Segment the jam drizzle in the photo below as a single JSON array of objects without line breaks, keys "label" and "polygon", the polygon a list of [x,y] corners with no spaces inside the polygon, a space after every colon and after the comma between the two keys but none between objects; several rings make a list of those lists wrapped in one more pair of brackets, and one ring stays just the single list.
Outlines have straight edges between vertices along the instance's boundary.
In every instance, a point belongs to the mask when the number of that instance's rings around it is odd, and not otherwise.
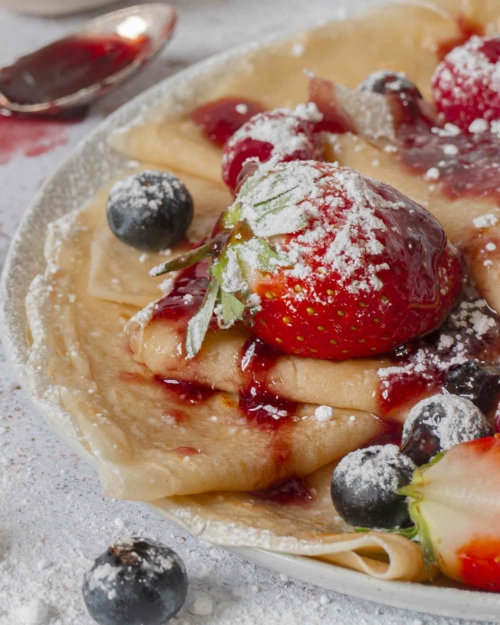
[{"label": "jam drizzle", "polygon": [[168,393],[176,398],[180,402],[187,404],[195,405],[207,401],[210,397],[214,395],[215,391],[209,387],[197,384],[191,382],[181,381],[169,378],[165,378],[160,375],[155,375],[154,380],[162,386]]},{"label": "jam drizzle", "polygon": [[481,37],[485,35],[485,31],[484,26],[475,22],[463,15],[457,17],[457,25],[459,32],[455,37],[446,40],[438,44],[436,52],[439,60],[443,60],[446,55],[453,49],[458,46],[465,44],[472,36],[476,35]]},{"label": "jam drizzle", "polygon": [[306,506],[312,502],[313,498],[313,493],[304,478],[294,477],[262,490],[252,491],[251,495],[261,500],[283,506]]},{"label": "jam drizzle", "polygon": [[500,201],[500,137],[489,130],[479,133],[467,133],[453,134],[437,125],[436,120],[421,104],[391,96],[392,111],[396,122],[397,147],[399,160],[416,173],[424,175],[431,170],[437,170],[437,180],[444,194],[453,199],[465,197],[494,197]]},{"label": "jam drizzle", "polygon": [[208,261],[204,261],[187,268],[182,271],[175,281],[172,289],[169,294],[157,302],[153,308],[152,320],[160,319],[175,320],[185,320],[190,318],[197,312],[201,305],[207,289],[209,281],[208,272]]},{"label": "jam drizzle", "polygon": [[481,298],[474,285],[471,278],[467,275],[461,300],[438,331],[417,340],[410,342],[394,351],[391,357],[393,366],[380,370],[379,402],[382,415],[390,415],[393,411],[421,398],[441,391],[445,383],[447,373],[452,367],[472,361],[485,365],[495,365],[500,353],[500,317],[489,308],[485,300]]},{"label": "jam drizzle", "polygon": [[239,408],[251,422],[252,421],[262,429],[274,431],[292,422],[292,418],[295,414],[297,409],[297,403],[284,399],[268,389],[267,379],[269,371],[283,354],[278,350],[255,337],[250,337],[243,347],[240,367],[245,379],[245,383],[239,394]]},{"label": "jam drizzle", "polygon": [[250,119],[257,114],[266,110],[258,103],[244,98],[232,97],[227,97],[207,103],[201,106],[191,112],[190,117],[195,124],[200,127],[204,135],[213,143],[217,146],[222,147],[229,138],[242,126]]}]

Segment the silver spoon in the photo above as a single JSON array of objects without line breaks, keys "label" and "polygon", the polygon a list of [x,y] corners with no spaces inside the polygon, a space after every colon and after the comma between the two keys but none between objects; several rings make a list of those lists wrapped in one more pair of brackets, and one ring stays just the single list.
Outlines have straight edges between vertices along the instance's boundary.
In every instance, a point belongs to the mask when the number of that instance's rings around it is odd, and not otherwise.
[{"label": "silver spoon", "polygon": [[[177,16],[175,9],[167,4],[153,3],[131,7],[104,15],[87,23],[84,27],[68,36],[19,59],[9,67],[0,68],[0,107],[19,114],[36,115],[56,115],[68,110],[81,108],[111,91],[141,68],[164,47],[171,37],[175,27]],[[96,60],[92,55],[100,54]],[[96,78],[93,83],[92,70]]]}]

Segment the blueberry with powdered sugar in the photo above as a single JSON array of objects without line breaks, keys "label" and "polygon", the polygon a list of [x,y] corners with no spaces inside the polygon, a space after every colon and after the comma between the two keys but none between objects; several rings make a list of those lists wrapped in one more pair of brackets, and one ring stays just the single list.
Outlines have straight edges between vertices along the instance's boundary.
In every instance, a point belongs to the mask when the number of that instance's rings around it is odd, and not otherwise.
[{"label": "blueberry with powdered sugar", "polygon": [[494,409],[497,404],[500,393],[500,370],[495,366],[488,366],[480,365],[472,360],[452,367],[446,373],[444,384],[444,388],[451,394],[467,398],[475,404],[482,412],[487,413]]},{"label": "blueberry with powdered sugar", "polygon": [[447,451],[458,444],[493,435],[492,428],[484,414],[468,399],[453,395],[436,395],[421,401],[412,408],[404,425],[402,437],[401,452],[410,458],[419,466],[426,464],[441,451]]},{"label": "blueberry with powdered sugar", "polygon": [[148,540],[140,538],[118,543],[97,558],[93,567],[85,576],[83,587],[83,596],[88,610],[93,619],[100,625],[163,625],[177,613],[185,602],[188,586],[187,574],[183,563],[174,551],[164,545]]},{"label": "blueberry with powdered sugar", "polygon": [[382,95],[391,94],[403,96],[408,99],[422,99],[422,96],[417,86],[412,82],[408,78],[404,73],[387,71],[378,71],[369,75],[358,87],[359,90],[382,94]]},{"label": "blueberry with powdered sugar", "polygon": [[412,460],[401,454],[396,444],[370,447],[352,452],[343,458],[333,472],[331,491],[332,500],[338,514],[347,522],[357,527],[387,529],[408,527],[412,525],[405,497],[397,494],[398,490],[410,483],[416,467]]},{"label": "blueberry with powdered sugar", "polygon": [[158,251],[169,248],[184,238],[193,218],[193,200],[185,185],[171,173],[148,170],[133,174],[115,183],[110,192],[107,204],[107,217],[109,226],[113,233],[124,243],[138,249],[150,251]]}]

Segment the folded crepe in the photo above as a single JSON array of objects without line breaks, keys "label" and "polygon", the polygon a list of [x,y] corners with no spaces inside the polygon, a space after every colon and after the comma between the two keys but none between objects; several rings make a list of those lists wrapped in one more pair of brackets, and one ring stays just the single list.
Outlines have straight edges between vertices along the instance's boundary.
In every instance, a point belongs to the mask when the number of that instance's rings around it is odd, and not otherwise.
[{"label": "folded crepe", "polygon": [[[164,322],[151,324],[151,309],[137,311],[170,290],[172,281],[149,278],[147,270],[166,259],[164,254],[142,254],[121,244],[108,232],[104,212],[107,189],[92,204],[52,224],[46,246],[47,270],[33,281],[27,300],[31,350],[27,371],[33,392],[72,415],[75,435],[96,458],[105,491],[110,496],[148,501],[205,539],[224,545],[251,546],[324,559],[385,579],[421,581],[428,577],[419,546],[402,537],[381,533],[353,534],[334,512],[329,492],[333,461],[384,433],[384,424],[375,417],[379,380],[378,369],[386,365],[385,359],[338,363],[288,357],[277,359],[268,371],[267,388],[296,402],[279,425],[259,427],[244,417],[236,394],[247,382],[238,361],[248,336],[245,329],[211,335],[201,354],[188,365],[178,357],[179,329]],[[307,99],[304,68],[351,88],[378,68],[407,72],[428,99],[431,75],[437,62],[436,45],[459,37],[456,17],[461,13],[493,30],[500,30],[498,5],[495,1],[461,2],[442,0],[438,3],[398,5],[379,9],[367,17],[330,24],[252,52],[228,67],[208,69],[180,99],[178,93],[167,101],[168,116],[157,110],[154,117],[114,135],[110,143],[129,156],[179,172],[194,197],[196,216],[191,235],[194,241],[208,232],[217,214],[228,205],[231,199],[220,183],[220,150],[209,143],[184,111],[224,95],[250,97],[268,108],[294,105]],[[497,211],[490,200],[473,200],[458,207],[414,175],[398,167],[396,158],[362,136],[336,135],[331,158],[392,184],[431,210],[441,221],[453,241],[463,240],[473,218]],[[498,272],[495,258],[487,271],[474,267],[474,274],[489,302],[496,306]],[[219,389],[212,393],[188,386],[183,394],[173,390],[169,377]],[[334,407],[329,420],[317,419],[320,404]],[[285,480],[275,491],[265,488]],[[469,242],[472,258],[477,243]],[[182,253],[182,245],[170,253]]]},{"label": "folded crepe", "polygon": [[[227,546],[259,547],[285,553],[314,557],[367,573],[381,579],[424,581],[430,577],[417,544],[399,536],[377,533],[355,534],[335,513],[329,493],[333,464],[328,463],[365,444],[384,431],[383,423],[366,412],[336,410],[328,422],[315,419],[316,406],[298,405],[291,420],[277,429],[256,428],[240,414],[235,396],[225,393],[214,393],[200,401],[195,392],[185,400],[154,379],[150,370],[135,361],[123,329],[138,307],[128,301],[147,298],[154,289],[144,267],[165,257],[153,254],[141,259],[141,254],[103,236],[106,190],[88,206],[51,224],[46,246],[47,271],[34,279],[27,300],[31,350],[27,371],[33,394],[43,393],[44,400],[72,414],[75,435],[85,449],[95,456],[106,495],[151,502],[153,506],[204,539]],[[194,195],[196,210],[203,215],[203,199],[218,193],[204,183]],[[91,263],[91,253],[109,261],[110,274]],[[295,477],[273,489],[264,488],[291,476]],[[183,178],[192,191],[197,188],[194,180]],[[98,247],[105,240],[105,250]],[[137,281],[143,286],[140,294]]]}]

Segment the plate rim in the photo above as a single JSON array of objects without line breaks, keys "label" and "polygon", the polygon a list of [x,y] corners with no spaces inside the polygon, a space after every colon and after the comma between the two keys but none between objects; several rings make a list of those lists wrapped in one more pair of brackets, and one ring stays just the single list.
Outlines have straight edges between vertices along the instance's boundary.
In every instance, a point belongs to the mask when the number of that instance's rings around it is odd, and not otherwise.
[{"label": "plate rim", "polygon": [[[27,354],[25,317],[21,319],[12,309],[10,299],[15,289],[16,264],[25,251],[23,247],[29,234],[30,224],[42,213],[44,200],[62,184],[67,174],[85,151],[110,150],[105,140],[113,130],[138,122],[167,98],[170,89],[172,95],[211,70],[215,71],[248,52],[292,35],[294,32],[264,37],[226,50],[190,66],[152,86],[123,105],[102,121],[67,155],[40,187],[20,222],[11,242],[4,264],[0,284],[0,327],[5,354],[22,386],[37,410],[59,437],[84,460],[95,468],[97,464],[96,460],[62,424],[72,419],[68,412],[48,400],[35,395],[29,386],[26,374]],[[380,580],[361,573],[309,558],[244,547],[218,546],[262,566],[337,592],[391,606],[439,616],[461,618],[468,617],[476,620],[500,622],[500,595],[467,589],[444,588],[416,583]],[[150,504],[145,504],[177,524],[177,520]],[[80,204],[85,204],[102,184],[98,183]],[[122,161],[122,169],[129,158],[117,157],[116,162]],[[60,419],[51,419],[49,414],[57,412]],[[27,286],[38,273],[35,267]],[[61,214],[67,214],[74,209],[69,207]],[[18,298],[24,302],[25,292]],[[44,221],[45,229],[50,222]]]}]

